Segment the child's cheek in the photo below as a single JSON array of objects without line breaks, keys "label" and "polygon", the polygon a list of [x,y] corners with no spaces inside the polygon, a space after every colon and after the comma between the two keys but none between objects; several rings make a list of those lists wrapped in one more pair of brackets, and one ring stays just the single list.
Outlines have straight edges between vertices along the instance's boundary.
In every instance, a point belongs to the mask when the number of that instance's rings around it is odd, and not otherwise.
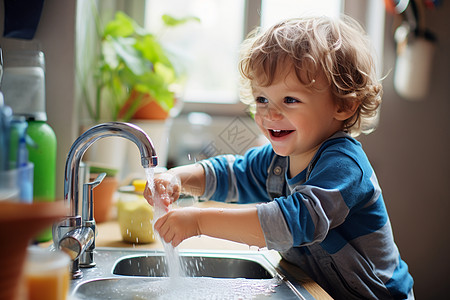
[{"label": "child's cheek", "polygon": [[265,128],[264,128],[262,119],[263,119],[260,113],[256,112],[255,117],[255,122],[258,126],[261,131],[265,134],[267,133]]}]

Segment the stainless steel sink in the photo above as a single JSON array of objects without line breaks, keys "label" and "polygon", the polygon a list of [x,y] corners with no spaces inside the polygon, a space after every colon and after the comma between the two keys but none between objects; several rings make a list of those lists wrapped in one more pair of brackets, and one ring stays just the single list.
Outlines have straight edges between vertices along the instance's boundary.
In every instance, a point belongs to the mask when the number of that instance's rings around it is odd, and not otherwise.
[{"label": "stainless steel sink", "polygon": [[101,299],[213,299],[315,299],[301,285],[291,279],[290,275],[278,266],[279,258],[267,255],[262,251],[237,252],[233,251],[180,251],[180,258],[186,277],[173,278],[168,276],[164,252],[152,250],[121,248],[96,248],[95,253],[96,267],[83,270],[83,278],[72,281],[71,288],[72,298],[77,300],[88,299],[92,300]]},{"label": "stainless steel sink", "polygon": [[[183,269],[183,273],[190,277],[234,278],[259,279],[272,279],[275,275],[269,266],[264,266],[264,262],[258,261],[254,258],[228,257],[223,257],[223,255],[201,255],[203,256],[182,254],[180,257],[180,264]],[[165,256],[161,255],[147,255],[143,256],[132,256],[121,259],[115,266],[112,274],[132,276],[161,277],[168,277],[168,271]]]}]

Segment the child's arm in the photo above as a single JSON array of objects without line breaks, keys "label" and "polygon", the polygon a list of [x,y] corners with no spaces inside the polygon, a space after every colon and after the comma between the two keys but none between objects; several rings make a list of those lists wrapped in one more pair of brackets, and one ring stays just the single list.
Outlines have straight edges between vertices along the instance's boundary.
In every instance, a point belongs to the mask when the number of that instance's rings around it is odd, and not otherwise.
[{"label": "child's arm", "polygon": [[200,164],[191,164],[170,169],[168,172],[173,174],[179,178],[181,182],[182,192],[189,195],[196,196],[200,196],[204,194],[205,188],[205,172],[203,168]]},{"label": "child's arm", "polygon": [[187,208],[172,210],[157,220],[155,224],[155,228],[166,242],[171,243],[175,247],[184,240],[190,237],[200,235],[205,235],[260,247],[266,247],[264,235],[259,220],[256,207],[229,209],[217,208]]},{"label": "child's arm", "polygon": [[[266,245],[264,237],[258,217],[256,207],[232,209],[214,208],[191,208],[177,209],[170,211],[157,220],[155,224],[155,228],[166,242],[171,242],[174,248],[185,239],[193,236],[202,235],[225,239],[254,246],[265,247]],[[165,173],[155,176],[155,184],[156,194],[166,194],[169,196],[162,198],[167,206],[178,199],[180,190],[184,193],[196,196],[203,195],[205,187],[205,173],[203,167],[198,164],[193,164],[174,168]],[[148,202],[154,206],[153,198],[150,189],[146,188],[144,195]]]}]

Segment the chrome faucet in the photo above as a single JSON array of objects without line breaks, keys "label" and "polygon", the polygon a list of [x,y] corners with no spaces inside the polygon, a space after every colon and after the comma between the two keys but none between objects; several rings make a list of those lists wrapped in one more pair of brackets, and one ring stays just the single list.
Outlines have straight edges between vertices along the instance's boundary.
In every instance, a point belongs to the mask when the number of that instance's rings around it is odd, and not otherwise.
[{"label": "chrome faucet", "polygon": [[157,166],[157,157],[155,149],[151,140],[145,132],[137,126],[128,123],[116,122],[110,122],[95,126],[89,129],[76,139],[71,148],[68,154],[65,167],[64,190],[64,198],[70,209],[70,215],[53,225],[53,238],[55,247],[64,250],[72,259],[72,278],[82,278],[82,273],[79,267],[91,267],[95,266],[94,257],[96,225],[93,215],[93,201],[92,190],[104,179],[105,173],[100,174],[94,182],[83,184],[82,211],[82,215],[79,214],[79,167],[83,156],[86,151],[93,143],[102,138],[107,137],[122,137],[134,142],[139,149],[141,157],[141,163],[144,168],[153,167]]}]

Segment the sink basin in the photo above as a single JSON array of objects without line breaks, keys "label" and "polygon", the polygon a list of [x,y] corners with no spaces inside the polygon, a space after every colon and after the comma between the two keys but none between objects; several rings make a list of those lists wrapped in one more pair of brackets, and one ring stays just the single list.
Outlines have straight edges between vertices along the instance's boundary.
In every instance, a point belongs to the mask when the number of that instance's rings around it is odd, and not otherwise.
[{"label": "sink basin", "polygon": [[296,282],[278,266],[279,257],[275,258],[260,251],[237,252],[231,251],[180,251],[181,265],[186,276],[168,277],[164,251],[123,248],[96,248],[95,255],[96,267],[83,269],[83,278],[71,281],[71,295],[73,299],[81,300],[86,299],[92,300],[101,299],[191,299],[195,300],[202,299],[303,299],[307,300],[314,299],[300,284]]},{"label": "sink basin", "polygon": [[[276,275],[267,269],[262,263],[252,259],[231,257],[182,255],[180,257],[180,264],[183,269],[183,273],[190,277],[234,278],[259,279],[270,279]],[[165,260],[165,256],[161,255],[148,255],[144,256],[132,256],[121,259],[115,266],[112,274],[132,276],[161,277],[168,277],[168,269]]]},{"label": "sink basin", "polygon": [[154,299],[181,299],[185,300],[236,299],[242,300],[261,299],[281,299],[285,300],[304,299],[309,299],[295,294],[287,285],[279,284],[276,279],[264,280],[236,279],[217,279],[206,277],[190,277],[178,278],[173,281],[168,278],[137,278],[124,277],[120,278],[111,278],[88,281],[79,287],[74,295],[75,299],[80,300],[85,300],[115,299],[119,300]]}]

